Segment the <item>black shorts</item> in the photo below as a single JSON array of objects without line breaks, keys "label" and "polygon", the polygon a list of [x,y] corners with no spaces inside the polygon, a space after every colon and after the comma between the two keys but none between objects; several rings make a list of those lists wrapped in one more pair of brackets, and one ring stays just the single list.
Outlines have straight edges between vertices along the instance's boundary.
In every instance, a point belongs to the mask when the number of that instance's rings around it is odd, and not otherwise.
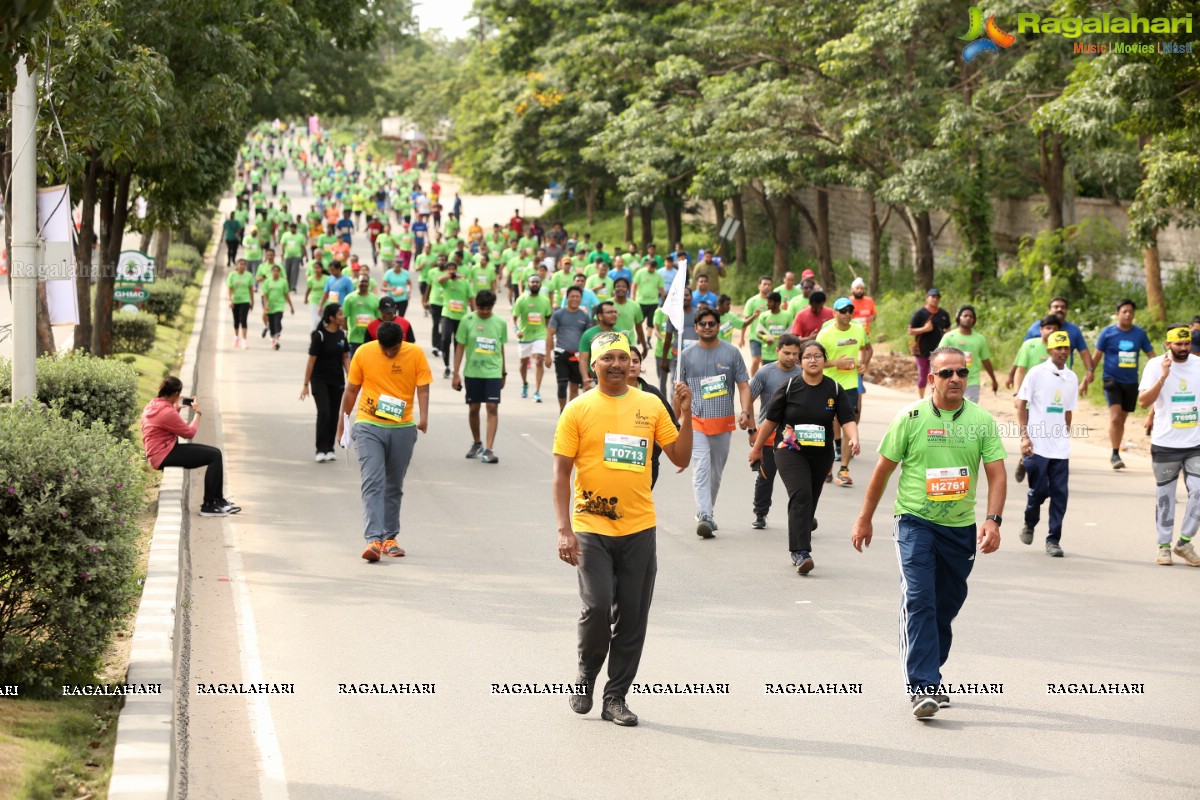
[{"label": "black shorts", "polygon": [[564,388],[568,382],[582,385],[582,376],[579,359],[576,353],[564,351],[560,352],[556,351],[553,356],[557,382]]},{"label": "black shorts", "polygon": [[479,378],[465,377],[463,379],[466,403],[471,405],[484,403],[495,404],[500,403],[502,378]]},{"label": "black shorts", "polygon": [[1120,405],[1125,412],[1132,412],[1136,409],[1138,393],[1138,383],[1120,383],[1110,378],[1105,378],[1102,383],[1107,406]]}]

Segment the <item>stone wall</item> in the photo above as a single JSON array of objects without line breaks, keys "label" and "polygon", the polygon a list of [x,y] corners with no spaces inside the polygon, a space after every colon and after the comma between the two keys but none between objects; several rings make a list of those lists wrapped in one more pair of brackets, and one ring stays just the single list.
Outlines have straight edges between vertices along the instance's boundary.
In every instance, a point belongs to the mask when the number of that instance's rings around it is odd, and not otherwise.
[{"label": "stone wall", "polygon": [[[835,260],[853,259],[867,263],[869,252],[868,195],[863,191],[847,187],[829,188],[830,235],[832,255]],[[1000,267],[1003,272],[1015,256],[1022,236],[1034,236],[1045,227],[1045,197],[1038,196],[1022,199],[994,200],[993,236],[1000,254]],[[1159,235],[1160,258],[1165,280],[1175,271],[1200,262],[1200,230],[1186,230],[1172,226]],[[1086,218],[1104,219],[1124,235],[1128,229],[1127,203],[1078,197],[1067,214],[1067,222],[1079,222]],[[955,227],[944,212],[933,212],[935,267],[947,263],[962,249],[962,241]],[[914,258],[911,236],[899,215],[893,212],[884,229],[888,238],[888,260],[893,266],[912,265]],[[1139,251],[1131,249],[1131,255],[1120,260],[1115,276],[1124,280],[1142,281],[1142,265]],[[810,253],[816,253],[816,240],[806,222],[801,219],[796,225],[802,249]],[[815,217],[816,192],[810,189],[797,193]],[[760,205],[748,194],[744,202],[748,213],[759,213]],[[702,205],[703,218],[713,222],[711,203]]]}]

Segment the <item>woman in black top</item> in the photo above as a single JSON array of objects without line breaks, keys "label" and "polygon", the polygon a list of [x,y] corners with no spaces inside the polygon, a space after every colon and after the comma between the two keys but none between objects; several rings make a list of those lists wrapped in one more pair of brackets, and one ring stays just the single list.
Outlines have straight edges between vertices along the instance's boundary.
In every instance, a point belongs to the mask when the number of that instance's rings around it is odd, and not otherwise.
[{"label": "woman in black top", "polygon": [[845,431],[852,454],[857,455],[860,449],[854,411],[848,396],[838,383],[824,374],[826,354],[823,346],[814,340],[801,342],[801,375],[782,386],[771,400],[749,455],[750,464],[754,465],[762,459],[762,448],[778,427],[780,433],[775,444],[774,456],[778,472],[788,493],[789,550],[798,574],[808,574],[814,566],[811,554],[811,535],[817,503],[834,458],[833,425],[835,417]]},{"label": "woman in black top", "polygon": [[334,446],[340,405],[350,361],[348,343],[345,331],[345,317],[339,303],[329,303],[324,308],[320,322],[311,335],[304,385],[300,397],[301,401],[311,393],[317,406],[316,439],[316,462],[336,461]]},{"label": "woman in black top", "polygon": [[[640,373],[642,361],[640,351],[635,347],[630,347],[631,365],[627,381],[630,387],[638,388],[657,397],[666,409],[673,424],[678,429],[679,423],[673,408],[665,399],[659,390],[640,377]],[[659,457],[661,453],[661,447],[655,442],[652,457],[652,489],[656,483],[659,473]]]}]

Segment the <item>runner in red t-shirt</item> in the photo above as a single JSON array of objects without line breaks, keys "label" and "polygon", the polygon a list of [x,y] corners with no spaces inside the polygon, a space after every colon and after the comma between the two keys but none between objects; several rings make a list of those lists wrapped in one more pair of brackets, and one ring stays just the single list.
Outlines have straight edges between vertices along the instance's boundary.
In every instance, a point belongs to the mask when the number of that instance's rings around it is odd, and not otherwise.
[{"label": "runner in red t-shirt", "polygon": [[376,334],[380,325],[385,322],[392,322],[400,326],[404,333],[404,341],[415,343],[415,337],[411,325],[408,320],[397,315],[398,308],[394,299],[389,296],[385,296],[380,299],[379,308],[380,317],[371,321],[366,328],[364,342],[376,341]]},{"label": "runner in red t-shirt", "polygon": [[796,314],[790,332],[804,338],[810,338],[816,335],[820,330],[826,321],[833,319],[833,311],[825,306],[826,294],[822,291],[816,290],[808,297],[809,305]]}]

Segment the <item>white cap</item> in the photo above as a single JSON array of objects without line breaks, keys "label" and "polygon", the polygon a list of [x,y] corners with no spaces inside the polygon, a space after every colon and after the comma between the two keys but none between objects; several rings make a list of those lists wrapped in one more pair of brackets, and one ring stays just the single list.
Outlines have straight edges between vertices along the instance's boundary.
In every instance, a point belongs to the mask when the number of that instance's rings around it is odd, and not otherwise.
[{"label": "white cap", "polygon": [[865,287],[865,281],[860,277],[856,277],[852,282],[851,286],[854,287],[861,286]]}]

